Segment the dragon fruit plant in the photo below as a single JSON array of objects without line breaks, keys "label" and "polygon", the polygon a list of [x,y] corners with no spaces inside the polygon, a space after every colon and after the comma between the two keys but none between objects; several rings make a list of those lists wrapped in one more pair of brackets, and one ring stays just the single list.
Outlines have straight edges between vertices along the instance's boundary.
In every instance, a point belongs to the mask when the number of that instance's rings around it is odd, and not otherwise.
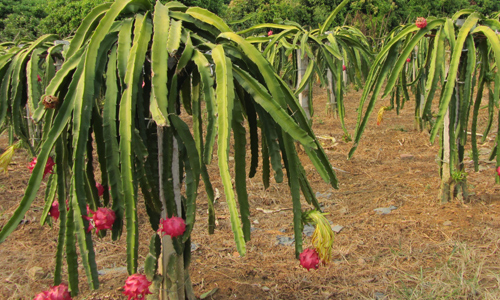
[{"label": "dragon fruit plant", "polygon": [[[319,28],[307,28],[293,22],[284,21],[276,24],[259,24],[243,30],[238,33],[250,35],[247,40],[258,47],[263,49],[263,54],[269,61],[272,66],[299,98],[299,102],[306,115],[311,121],[314,114],[312,92],[314,83],[317,79],[322,87],[328,87],[329,102],[328,106],[339,118],[340,124],[345,134],[349,135],[345,122],[345,109],[343,99],[347,86],[347,80],[355,84],[356,89],[363,86],[364,79],[368,76],[373,55],[372,48],[367,38],[359,29],[349,26],[334,26],[335,20],[344,7],[349,4],[350,0],[342,0],[330,14],[323,24],[319,24]],[[257,38],[249,34],[259,32],[264,28],[281,31],[270,38]]]},{"label": "dragon fruit plant", "polygon": [[[438,141],[440,145],[439,164],[441,183],[438,199],[442,204],[457,199],[464,201],[468,198],[468,186],[465,176],[465,152],[470,141],[475,170],[478,171],[479,154],[478,147],[478,117],[480,109],[483,105],[488,106],[488,111],[493,112],[500,98],[500,72],[495,71],[500,64],[500,42],[496,31],[500,13],[492,14],[489,18],[471,10],[463,10],[456,13],[450,18],[429,18],[429,22],[423,18],[418,18],[415,24],[408,24],[397,29],[387,40],[375,59],[360,100],[354,145],[350,151],[348,157],[352,156],[358,145],[376,101],[392,94],[397,96],[392,103],[400,104],[400,94],[405,99],[409,99],[408,87],[415,86],[415,114],[417,127],[421,130],[430,130],[429,138],[431,143]],[[405,61],[412,53],[416,53],[417,64],[412,82],[407,81]],[[483,143],[489,134],[493,124],[499,123],[496,114],[490,113],[483,132]],[[496,138],[492,159],[496,158],[496,166],[500,165],[500,140]],[[482,98],[487,88],[490,92],[490,100]],[[500,183],[500,176],[495,176],[496,181]],[[438,107],[437,111],[433,112],[433,107]]]},{"label": "dragon fruit plant", "polygon": [[[0,232],[0,244],[14,231],[37,196],[49,158],[57,165],[46,183],[45,206],[41,221],[46,219],[55,200],[59,203],[59,226],[58,245],[55,257],[54,286],[61,283],[63,274],[67,274],[68,289],[74,297],[79,291],[78,267],[83,267],[90,289],[99,288],[98,268],[92,233],[86,230],[92,225],[99,231],[107,229],[112,231],[111,238],[116,241],[126,231],[126,262],[129,275],[136,274],[139,264],[139,233],[138,195],[142,193],[149,222],[155,233],[151,238],[150,250],[144,262],[146,277],[151,284],[149,291],[162,299],[195,299],[189,275],[191,233],[196,219],[198,187],[201,179],[208,199],[208,230],[213,234],[215,226],[214,190],[207,169],[216,150],[218,168],[229,212],[236,248],[243,257],[251,233],[250,212],[246,182],[248,177],[254,177],[258,169],[263,169],[264,186],[268,187],[271,180],[288,183],[291,192],[296,258],[302,253],[302,215],[301,192],[308,203],[316,209],[321,210],[295,148],[300,144],[324,180],[336,189],[337,178],[294,93],[257,48],[230,28],[222,19],[206,10],[172,1],[164,5],[158,0],[153,8],[150,0],[117,0],[97,6],[82,22],[68,46],[52,45],[58,36],[46,35],[20,49],[15,48],[0,58],[0,87],[0,128],[6,119],[22,122],[22,99],[32,99],[27,103],[33,107],[32,119],[43,126],[43,136],[29,182],[19,206]],[[47,83],[40,95],[31,97],[31,83],[38,84],[36,73]],[[65,61],[57,72],[52,72],[54,53]],[[45,108],[43,99],[58,99],[55,108]],[[96,179],[110,191],[100,196]],[[234,158],[234,168],[251,172],[233,172],[229,152]],[[192,120],[189,126],[181,112]],[[157,267],[162,253],[162,268]],[[252,156],[247,168],[247,155]]]}]

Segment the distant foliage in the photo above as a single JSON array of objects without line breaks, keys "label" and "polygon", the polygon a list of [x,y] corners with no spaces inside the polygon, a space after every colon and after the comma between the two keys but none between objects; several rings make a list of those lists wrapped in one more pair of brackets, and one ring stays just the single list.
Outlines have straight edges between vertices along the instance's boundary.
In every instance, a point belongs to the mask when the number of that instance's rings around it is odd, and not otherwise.
[{"label": "distant foliage", "polygon": [[[39,0],[37,1],[47,2],[46,9],[47,16],[41,21],[41,29],[44,34],[50,33],[57,34],[64,38],[73,34],[81,23],[82,19],[96,6],[105,2],[114,2],[109,0]],[[208,9],[216,14],[221,15],[223,14],[229,0],[181,0],[177,1],[189,6],[197,6]],[[165,3],[169,1],[163,0],[162,3]],[[151,1],[153,4],[155,1]]]},{"label": "distant foliage", "polygon": [[[473,9],[485,15],[500,10],[500,0],[478,0],[474,1],[464,0],[353,0],[339,13],[332,26],[349,25],[360,28],[364,34],[374,38],[383,36],[399,25],[413,21],[419,16],[451,17],[453,13],[462,9]],[[328,16],[341,1],[335,0],[232,0],[223,16],[227,22],[232,23],[234,29],[242,29],[264,23],[273,23],[280,20],[294,21],[304,26],[316,27],[325,21]]]},{"label": "distant foliage", "polygon": [[[177,1],[182,3],[187,6],[196,6],[207,9],[208,10],[220,16],[224,14],[228,4],[229,4],[230,0],[177,0]],[[161,2],[165,4],[165,3],[169,1],[162,0]]]},{"label": "distant foliage", "polygon": [[94,8],[98,5],[105,2],[110,2],[105,0],[45,0],[42,2],[46,2],[46,9],[47,15],[41,22],[41,29],[44,34],[50,33],[57,34],[63,38],[69,36],[74,33],[85,16]]},{"label": "distant foliage", "polygon": [[[332,26],[350,25],[359,28],[364,34],[373,38],[379,38],[393,29],[400,24],[404,24],[413,20],[419,16],[449,17],[455,12],[462,9],[471,8],[485,15],[500,10],[500,0],[433,0],[352,0],[338,15],[334,21]],[[33,39],[48,33],[58,34],[62,38],[72,35],[83,19],[95,6],[105,2],[114,2],[111,0],[0,0],[0,41],[18,41],[22,39]],[[283,21],[293,21],[303,26],[315,28],[322,23],[342,0],[177,0],[185,5],[205,8],[219,16],[232,25],[234,30],[242,30],[258,24],[269,23],[279,23]],[[162,4],[169,1],[161,0]]]},{"label": "distant foliage", "polygon": [[435,1],[425,0],[353,0],[350,4],[347,20],[347,24],[357,27],[366,35],[376,38],[380,38],[393,29],[401,24],[411,23],[419,16],[425,17],[429,16],[442,17],[450,17],[456,12],[462,9],[473,9],[484,15],[488,15],[496,11],[500,11],[500,1],[494,0],[479,0],[475,1],[463,0],[439,0]]},{"label": "distant foliage", "polygon": [[40,22],[46,15],[43,5],[47,0],[0,0],[0,41],[18,41],[22,39],[33,39],[42,34],[39,26]]},{"label": "distant foliage", "polygon": [[[241,29],[264,23],[276,23],[285,20],[297,22],[303,26],[308,26],[312,28],[316,28],[320,24],[324,23],[336,6],[342,2],[341,0],[286,0],[282,1],[276,0],[232,0],[229,5],[224,16],[227,22],[238,22],[232,25],[236,29]],[[339,13],[333,25],[334,26],[342,25],[346,10],[345,9]]]}]

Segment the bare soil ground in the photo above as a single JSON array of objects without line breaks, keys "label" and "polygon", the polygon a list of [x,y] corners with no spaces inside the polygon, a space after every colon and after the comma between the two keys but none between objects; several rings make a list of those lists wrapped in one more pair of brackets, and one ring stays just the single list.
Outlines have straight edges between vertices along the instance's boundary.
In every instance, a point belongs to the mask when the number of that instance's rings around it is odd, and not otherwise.
[{"label": "bare soil ground", "polygon": [[[430,144],[428,133],[414,130],[413,101],[408,103],[399,116],[393,111],[386,112],[383,123],[376,127],[376,111],[388,102],[380,100],[354,157],[349,161],[345,158],[352,144],[343,141],[339,121],[326,112],[326,92],[316,88],[314,98],[314,131],[319,136],[333,137],[336,142],[324,140],[327,153],[337,173],[341,188],[335,190],[322,181],[304,153],[302,159],[314,190],[322,195],[319,199],[333,224],[345,227],[335,238],[332,263],[309,272],[302,268],[294,256],[294,246],[277,245],[277,235],[293,237],[291,201],[286,183],[272,185],[265,191],[259,174],[247,182],[253,227],[252,240],[247,243],[248,253],[244,258],[237,254],[230,227],[229,214],[223,194],[216,204],[218,226],[214,235],[207,235],[207,199],[201,187],[199,192],[197,221],[193,235],[194,251],[190,270],[197,297],[218,287],[215,293],[206,299],[494,299],[500,299],[500,186],[495,185],[495,163],[487,160],[497,134],[493,132],[480,147],[481,154],[480,171],[475,173],[470,158],[466,158],[470,196],[466,202],[437,203],[439,180],[437,159],[439,146]],[[18,228],[0,247],[0,299],[31,299],[52,283],[58,224],[41,227],[39,223],[43,202],[42,192]],[[101,288],[97,291],[88,291],[83,269],[81,269],[81,293],[76,299],[127,299],[121,294],[126,274],[125,238],[115,243],[109,235],[101,239],[95,238],[96,257],[100,273]],[[22,197],[30,174],[27,168],[29,159],[23,150],[18,150],[7,174],[0,174],[0,228],[6,223]],[[361,92],[350,91],[345,98],[348,130],[354,132],[357,105]],[[144,260],[151,231],[144,210],[140,210],[141,227],[140,265]],[[215,187],[223,191],[218,179],[218,169],[214,166],[209,169]],[[374,209],[393,205],[398,208],[385,215],[377,214]],[[1,136],[0,148],[7,148],[7,137]],[[310,238],[305,237],[304,248],[310,246]]]}]

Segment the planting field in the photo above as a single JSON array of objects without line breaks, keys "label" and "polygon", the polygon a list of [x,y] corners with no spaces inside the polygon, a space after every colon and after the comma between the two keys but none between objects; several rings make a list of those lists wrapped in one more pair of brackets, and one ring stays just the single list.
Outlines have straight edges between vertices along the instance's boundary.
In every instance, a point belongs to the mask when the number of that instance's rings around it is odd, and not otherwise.
[{"label": "planting field", "polygon": [[[428,133],[414,130],[413,102],[408,102],[398,117],[395,110],[386,112],[382,124],[377,127],[374,113],[353,159],[347,161],[346,156],[353,143],[343,141],[339,121],[326,111],[326,91],[316,88],[313,100],[314,105],[313,130],[323,143],[331,163],[337,170],[339,189],[335,190],[322,181],[305,154],[301,154],[306,171],[330,221],[339,231],[334,240],[332,262],[316,270],[306,271],[295,258],[293,244],[287,245],[288,238],[293,238],[292,205],[287,183],[274,183],[265,191],[259,173],[247,182],[253,230],[251,241],[247,243],[248,254],[239,258],[234,242],[226,203],[216,164],[209,169],[213,185],[221,192],[216,204],[217,226],[214,236],[207,233],[207,200],[203,187],[199,188],[196,225],[192,235],[192,259],[190,271],[196,296],[210,299],[500,299],[500,185],[495,185],[495,163],[488,160],[497,132],[490,134],[480,146],[480,170],[475,174],[471,158],[466,158],[470,198],[465,202],[437,203],[440,180],[437,163],[439,144],[430,145]],[[30,299],[51,285],[59,222],[42,228],[39,223],[43,205],[43,190],[18,228],[0,246],[0,299]],[[108,236],[94,239],[101,286],[98,291],[89,291],[85,281],[85,271],[80,267],[81,293],[76,299],[126,299],[121,289],[127,276],[126,267],[125,237],[115,242]],[[30,174],[28,168],[29,158],[24,150],[17,150],[7,174],[0,174],[0,229],[6,224],[22,197]],[[140,234],[139,265],[143,264],[152,232],[142,201],[139,206]],[[345,98],[347,128],[353,134],[361,92],[350,89]],[[7,138],[4,134],[0,139],[1,153],[7,146]],[[388,99],[377,103],[375,112],[383,105],[388,105]],[[310,237],[304,237],[304,249],[311,245]],[[481,112],[480,124],[486,121],[486,112]],[[309,208],[304,200],[303,209]]]}]

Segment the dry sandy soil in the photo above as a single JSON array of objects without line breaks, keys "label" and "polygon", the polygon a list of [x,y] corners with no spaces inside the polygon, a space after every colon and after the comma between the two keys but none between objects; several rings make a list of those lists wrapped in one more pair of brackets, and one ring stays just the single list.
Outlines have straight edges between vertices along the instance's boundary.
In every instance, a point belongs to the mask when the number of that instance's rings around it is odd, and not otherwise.
[{"label": "dry sandy soil", "polygon": [[[495,164],[487,160],[497,133],[492,133],[480,147],[481,154],[480,171],[475,173],[467,156],[467,167],[470,198],[464,202],[438,203],[439,172],[437,163],[438,145],[429,143],[429,135],[414,128],[412,102],[408,103],[399,116],[393,111],[386,112],[383,123],[377,127],[375,112],[353,159],[345,160],[352,143],[343,142],[339,121],[326,112],[326,92],[316,88],[314,98],[314,131],[319,136],[333,137],[335,142],[325,140],[325,148],[333,166],[338,169],[339,189],[335,190],[323,182],[304,154],[302,159],[314,190],[321,194],[320,199],[331,223],[345,227],[335,237],[332,262],[308,273],[294,257],[294,247],[277,244],[277,235],[293,237],[291,201],[286,183],[272,185],[265,191],[259,174],[248,182],[251,217],[254,228],[246,257],[237,255],[230,227],[229,213],[222,194],[216,205],[218,225],[214,235],[207,235],[207,198],[200,187],[197,221],[192,238],[197,247],[194,251],[190,270],[197,297],[216,288],[216,292],[205,299],[494,299],[500,299],[500,192],[500,186],[495,185]],[[39,223],[43,202],[42,191],[17,230],[0,246],[0,299],[31,299],[52,283],[58,224],[41,227]],[[121,294],[126,274],[125,238],[115,242],[108,236],[95,239],[97,262],[100,273],[101,288],[97,291],[88,291],[82,268],[81,293],[76,299],[127,299]],[[25,151],[18,150],[6,174],[0,174],[0,229],[14,211],[23,194],[30,174],[27,168],[29,160]],[[354,132],[357,104],[361,94],[351,89],[345,98],[348,130]],[[141,209],[141,245],[139,263],[143,263],[151,231],[145,212]],[[215,188],[223,190],[217,179],[218,168],[214,166],[209,169]],[[385,215],[377,214],[374,209],[393,205],[398,208]],[[8,139],[4,135],[0,139],[0,148],[6,149]],[[387,104],[388,100],[380,100],[374,111]],[[305,237],[304,246],[310,245],[310,238]]]}]

